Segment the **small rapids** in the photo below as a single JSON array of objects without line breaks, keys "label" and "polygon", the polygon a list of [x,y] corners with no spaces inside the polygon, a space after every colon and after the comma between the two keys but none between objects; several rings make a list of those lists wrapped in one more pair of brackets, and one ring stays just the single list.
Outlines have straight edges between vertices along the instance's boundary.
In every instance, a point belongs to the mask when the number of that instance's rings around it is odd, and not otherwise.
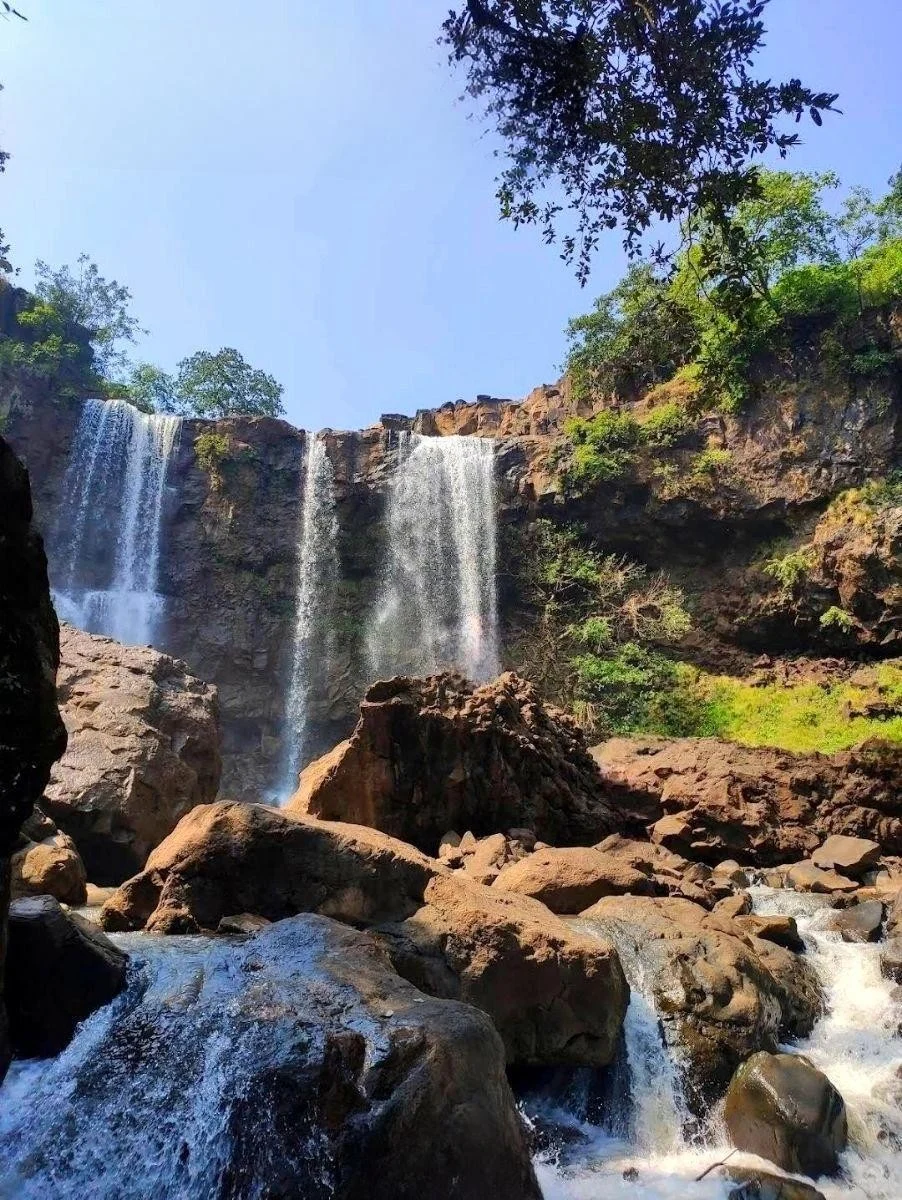
[{"label": "small rapids", "polygon": [[[806,1055],[830,1078],[845,1100],[849,1121],[849,1147],[841,1158],[841,1178],[814,1181],[827,1200],[901,1200],[902,1183],[902,1008],[891,981],[882,978],[879,964],[880,944],[843,943],[839,934],[825,930],[826,898],[764,887],[751,888],[755,912],[794,915],[824,989],[827,1011],[807,1039],[784,1049]],[[699,1175],[732,1153],[716,1112],[695,1140],[684,1131],[692,1128],[683,1103],[679,1062],[664,1042],[653,1003],[636,962],[621,954],[632,992],[624,1030],[624,1055],[629,1086],[626,1115],[594,1123],[559,1106],[545,1105],[530,1116],[555,1128],[565,1149],[538,1154],[535,1168],[546,1200],[726,1200],[734,1184],[717,1168],[700,1180]],[[729,1166],[757,1167],[771,1174],[780,1174],[776,1167],[751,1155],[733,1153]],[[593,932],[592,922],[577,922],[582,932]]]}]

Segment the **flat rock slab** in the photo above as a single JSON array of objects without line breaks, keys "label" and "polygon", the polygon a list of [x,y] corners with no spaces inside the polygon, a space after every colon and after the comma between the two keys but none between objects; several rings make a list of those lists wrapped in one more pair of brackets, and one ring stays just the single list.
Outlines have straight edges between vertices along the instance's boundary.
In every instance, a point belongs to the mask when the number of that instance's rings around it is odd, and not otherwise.
[{"label": "flat rock slab", "polygon": [[811,855],[811,860],[816,866],[826,870],[835,870],[845,875],[857,878],[877,864],[881,856],[881,848],[878,842],[867,839],[843,835],[832,835]]}]

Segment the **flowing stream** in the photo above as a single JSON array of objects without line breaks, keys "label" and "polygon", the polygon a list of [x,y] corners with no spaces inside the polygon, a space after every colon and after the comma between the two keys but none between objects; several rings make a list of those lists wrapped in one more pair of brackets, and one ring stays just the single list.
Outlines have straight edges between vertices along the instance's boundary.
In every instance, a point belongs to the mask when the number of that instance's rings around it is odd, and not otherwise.
[{"label": "flowing stream", "polygon": [[[879,964],[880,944],[843,943],[839,934],[824,930],[825,898],[783,890],[752,888],[755,911],[794,915],[823,986],[827,1010],[807,1040],[784,1048],[807,1056],[830,1078],[845,1100],[849,1119],[850,1145],[841,1158],[842,1178],[815,1181],[828,1200],[898,1200],[902,1195],[902,1007],[893,984],[882,977]],[[624,1031],[630,1095],[627,1134],[575,1119],[571,1122],[580,1139],[562,1154],[538,1159],[537,1170],[546,1200],[726,1200],[732,1185],[718,1169],[699,1182],[697,1176],[731,1152],[715,1114],[705,1135],[695,1144],[686,1138],[679,1068],[661,1038],[652,1002],[635,967],[624,957],[624,967],[633,989]],[[772,1165],[752,1156],[733,1154],[730,1165],[755,1166],[773,1174],[781,1173]],[[589,933],[589,922],[580,922],[580,928]]]},{"label": "flowing stream", "polygon": [[498,673],[498,647],[496,591],[496,508],[493,439],[456,436],[426,437],[406,433],[401,435],[398,466],[388,499],[386,519],[386,561],[380,597],[372,621],[368,647],[372,675],[377,678],[399,673],[424,674],[453,667],[475,681],[484,681]]},{"label": "flowing stream", "polygon": [[113,637],[127,644],[145,644],[155,640],[163,610],[163,598],[158,591],[163,501],[169,463],[178,439],[180,418],[145,414],[123,400],[85,400],[63,483],[63,495],[50,541],[54,599],[60,616],[83,629]]},{"label": "flowing stream", "polygon": [[328,669],[332,636],[330,627],[331,601],[338,574],[337,542],[338,524],[335,505],[334,474],[324,440],[307,432],[300,508],[296,582],[295,614],[290,681],[286,702],[282,740],[283,753],[276,798],[284,802],[296,788],[299,769],[304,763],[311,681],[323,677]]}]

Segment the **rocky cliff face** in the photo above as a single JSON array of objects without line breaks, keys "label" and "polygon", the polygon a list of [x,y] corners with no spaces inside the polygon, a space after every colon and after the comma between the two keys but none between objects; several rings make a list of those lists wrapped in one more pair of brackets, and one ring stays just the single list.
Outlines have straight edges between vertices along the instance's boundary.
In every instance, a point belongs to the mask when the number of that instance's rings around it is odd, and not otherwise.
[{"label": "rocky cliff face", "polygon": [[[701,664],[743,671],[761,651],[878,656],[897,654],[902,588],[898,556],[902,503],[891,488],[876,506],[868,500],[869,481],[885,482],[900,463],[902,387],[895,367],[862,378],[837,372],[801,334],[796,351],[787,361],[764,361],[755,367],[753,403],[742,416],[704,416],[677,446],[640,449],[626,472],[606,482],[578,490],[564,482],[569,447],[564,422],[589,410],[562,384],[538,388],[522,402],[483,397],[406,417],[389,415],[363,432],[326,434],[327,450],[334,469],[339,535],[340,578],[334,598],[335,639],[328,672],[311,690],[308,756],[313,757],[349,733],[368,679],[363,633],[375,599],[384,550],[383,512],[402,434],[472,435],[495,438],[499,513],[502,644],[523,633],[534,616],[519,589],[516,567],[518,537],[536,516],[581,525],[597,547],[666,571],[688,596],[696,626],[680,652]],[[280,754],[280,733],[291,662],[299,506],[305,435],[284,422],[241,417],[214,424],[185,421],[167,482],[160,586],[168,601],[160,648],[185,660],[193,674],[217,684],[221,701],[225,794],[257,799],[273,785]],[[7,381],[0,389],[9,437],[32,469],[39,522],[50,530],[64,507],[63,477],[79,412],[79,403],[56,399],[41,388]],[[868,339],[897,352],[902,344],[902,316],[884,311],[872,316]],[[805,566],[789,587],[769,574],[764,564],[775,555],[800,552]],[[219,438],[214,461],[198,454],[197,438],[212,430]],[[699,455],[709,449],[720,451],[714,469],[699,471]],[[824,626],[820,618],[833,605],[851,617]]]},{"label": "rocky cliff face", "polygon": [[43,545],[33,526],[28,475],[8,444],[0,437],[0,1078],[8,1065],[5,1011],[1,1005],[9,886],[9,857],[15,846],[20,828],[46,784],[53,761],[64,751],[67,737],[58,713],[55,695],[55,673],[59,658],[58,626],[50,601]]}]

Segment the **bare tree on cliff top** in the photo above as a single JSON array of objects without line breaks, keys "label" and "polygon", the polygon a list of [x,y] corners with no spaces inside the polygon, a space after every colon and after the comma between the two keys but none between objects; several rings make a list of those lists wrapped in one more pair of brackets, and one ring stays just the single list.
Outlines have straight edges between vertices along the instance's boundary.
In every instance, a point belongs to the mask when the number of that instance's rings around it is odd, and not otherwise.
[{"label": "bare tree on cliff top", "polygon": [[704,211],[715,222],[756,190],[750,159],[773,147],[783,156],[800,138],[782,128],[780,119],[806,115],[820,126],[822,111],[833,110],[836,94],[810,91],[797,78],[781,84],[755,78],[751,65],[766,33],[761,18],[768,0],[467,0],[466,6],[450,11],[440,40],[450,47],[450,61],[466,67],[468,94],[478,102],[501,136],[506,164],[497,181],[501,215],[516,224],[538,224],[547,243],[559,240],[564,260],[575,263],[581,283],[588,277],[590,260],[601,232],[620,226],[628,253],[635,256],[653,224]]}]

